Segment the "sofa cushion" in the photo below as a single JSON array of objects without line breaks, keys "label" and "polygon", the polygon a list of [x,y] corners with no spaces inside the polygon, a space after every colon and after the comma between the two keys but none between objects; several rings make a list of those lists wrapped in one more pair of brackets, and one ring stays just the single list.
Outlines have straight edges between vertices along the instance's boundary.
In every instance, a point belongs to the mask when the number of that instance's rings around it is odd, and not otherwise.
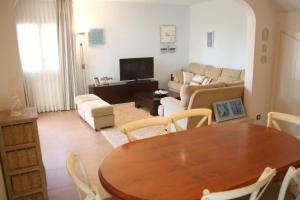
[{"label": "sofa cushion", "polygon": [[176,92],[178,92],[179,94],[180,89],[184,84],[172,81],[169,81],[168,84],[168,88],[173,91]]},{"label": "sofa cushion", "polygon": [[179,70],[177,71],[178,79],[178,83],[181,83],[182,85],[183,81],[183,70]]},{"label": "sofa cushion", "polygon": [[182,87],[180,89],[180,99],[181,97],[180,105],[183,107],[187,107],[189,104],[190,98],[195,91],[198,90],[202,89],[215,88],[224,87],[227,85],[224,83],[212,83],[214,84],[206,85],[192,86],[182,85]]},{"label": "sofa cushion", "polygon": [[206,65],[204,65],[196,63],[191,63],[188,68],[189,68],[189,72],[196,74],[203,75],[205,75]]},{"label": "sofa cushion", "polygon": [[192,81],[194,74],[190,72],[183,72],[183,83],[186,84],[190,84],[191,80]]},{"label": "sofa cushion", "polygon": [[201,84],[205,79],[207,77],[202,75],[197,74],[193,77],[192,82]]},{"label": "sofa cushion", "polygon": [[83,104],[83,108],[85,111],[86,115],[94,117],[99,117],[109,115],[113,115],[113,106],[106,102],[102,100],[95,100],[93,101],[84,102]]},{"label": "sofa cushion", "polygon": [[209,77],[213,79],[213,81],[217,81],[220,75],[221,75],[222,69],[220,68],[216,68],[211,66],[207,66],[205,72],[205,76]]},{"label": "sofa cushion", "polygon": [[179,81],[178,73],[177,72],[172,74],[173,80],[173,81],[178,83]]},{"label": "sofa cushion", "polygon": [[240,80],[241,74],[241,72],[242,70],[233,69],[223,68],[221,75],[219,78],[222,78],[224,80],[230,80],[228,81],[223,81],[225,82],[229,82],[233,81]]},{"label": "sofa cushion", "polygon": [[226,85],[228,87],[235,86],[244,85],[244,80],[236,80],[238,81],[227,82]]}]

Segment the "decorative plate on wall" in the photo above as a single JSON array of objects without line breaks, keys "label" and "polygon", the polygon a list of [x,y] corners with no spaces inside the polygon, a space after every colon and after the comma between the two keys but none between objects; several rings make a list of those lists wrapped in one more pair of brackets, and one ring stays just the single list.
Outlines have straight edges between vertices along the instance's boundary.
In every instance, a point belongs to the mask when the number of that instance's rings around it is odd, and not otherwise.
[{"label": "decorative plate on wall", "polygon": [[161,25],[160,28],[160,42],[163,43],[175,43],[176,41],[176,25]]}]

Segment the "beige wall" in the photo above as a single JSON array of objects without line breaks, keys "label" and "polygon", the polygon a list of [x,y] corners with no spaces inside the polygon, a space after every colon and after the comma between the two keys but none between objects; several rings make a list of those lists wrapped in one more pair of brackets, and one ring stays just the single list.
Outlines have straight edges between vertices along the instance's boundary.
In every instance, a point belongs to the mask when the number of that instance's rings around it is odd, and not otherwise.
[{"label": "beige wall", "polygon": [[[247,67],[245,85],[246,83],[246,94],[245,98],[247,111],[250,116],[255,119],[257,114],[261,114],[262,118],[259,122],[258,120],[257,123],[264,124],[266,123],[267,114],[270,110],[271,104],[271,90],[272,86],[273,72],[275,61],[275,48],[276,38],[278,34],[277,21],[277,9],[274,4],[273,1],[267,0],[262,1],[258,0],[245,0],[251,8],[252,8],[256,18],[256,23],[255,25],[256,29],[256,33],[254,46],[255,46],[254,58],[253,65],[249,59],[249,64]],[[267,54],[268,60],[266,64],[262,64],[261,61],[262,52],[261,50],[264,43],[268,45],[268,50]],[[269,28],[269,40],[263,43],[261,35],[264,28]]]},{"label": "beige wall", "polygon": [[0,34],[0,91],[0,110],[7,109],[9,108],[9,103],[10,97],[14,94],[19,95],[24,104],[24,95],[22,81],[22,77],[20,69],[20,63],[18,54],[17,43],[16,31],[15,24],[15,13],[14,9],[15,3],[11,0],[0,0],[0,25],[1,29]]}]

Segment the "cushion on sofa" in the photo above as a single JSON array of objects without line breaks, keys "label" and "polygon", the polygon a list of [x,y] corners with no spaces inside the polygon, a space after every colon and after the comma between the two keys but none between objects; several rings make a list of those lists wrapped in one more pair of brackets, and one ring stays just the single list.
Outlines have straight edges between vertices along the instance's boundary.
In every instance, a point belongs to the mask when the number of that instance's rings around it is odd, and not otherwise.
[{"label": "cushion on sofa", "polygon": [[168,85],[169,90],[176,92],[178,92],[179,94],[180,89],[184,84],[172,81],[170,81],[169,80]]},{"label": "cushion on sofa", "polygon": [[177,72],[172,74],[173,80],[173,81],[178,83],[179,81],[178,73]]},{"label": "cushion on sofa", "polygon": [[209,66],[207,66],[205,72],[205,76],[209,77],[213,79],[213,81],[217,81],[222,72],[222,69],[221,68],[217,68]]},{"label": "cushion on sofa", "polygon": [[183,70],[179,70],[175,73],[177,73],[178,79],[178,83],[181,83],[182,85],[183,81]]},{"label": "cushion on sofa", "polygon": [[209,85],[190,86],[186,85],[182,85],[182,87],[180,89],[180,99],[181,97],[180,105],[183,107],[187,107],[189,104],[190,98],[195,91],[198,90],[202,89],[215,88],[224,87],[227,85],[224,83],[213,83]]},{"label": "cushion on sofa", "polygon": [[193,77],[192,82],[193,82],[201,84],[204,80],[206,77],[206,76],[201,75],[197,74]]},{"label": "cushion on sofa", "polygon": [[227,82],[226,85],[228,87],[235,86],[244,85],[244,80],[236,80],[238,81]]},{"label": "cushion on sofa", "polygon": [[188,71],[195,74],[204,75],[205,75],[206,67],[206,65],[204,65],[196,63],[190,63],[188,69],[190,70]]},{"label": "cushion on sofa", "polygon": [[190,72],[183,72],[183,84],[190,84],[190,83],[192,80],[194,76],[194,74]]},{"label": "cushion on sofa", "polygon": [[87,115],[94,117],[99,117],[109,115],[113,115],[113,106],[106,102],[100,99],[100,100],[89,101],[84,103],[83,104],[85,110]]},{"label": "cushion on sofa", "polygon": [[221,75],[218,80],[218,81],[223,82],[229,82],[233,81],[240,80],[241,75],[241,71],[243,70],[231,69],[227,68],[223,68]]}]

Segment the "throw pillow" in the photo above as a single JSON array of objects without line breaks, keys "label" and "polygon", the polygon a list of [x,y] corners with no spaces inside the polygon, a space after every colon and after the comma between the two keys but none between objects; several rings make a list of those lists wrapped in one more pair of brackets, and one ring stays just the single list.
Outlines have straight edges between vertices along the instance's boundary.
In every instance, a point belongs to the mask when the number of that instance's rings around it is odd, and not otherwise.
[{"label": "throw pillow", "polygon": [[178,80],[179,83],[183,83],[183,72],[184,71],[180,70],[177,72]]},{"label": "throw pillow", "polygon": [[202,75],[197,74],[193,77],[192,82],[193,82],[201,84],[205,79],[206,78],[208,78],[206,76],[202,76]]},{"label": "throw pillow", "polygon": [[172,73],[173,81],[177,83],[179,82],[179,80],[178,73],[174,73],[173,75]]},{"label": "throw pillow", "polygon": [[205,78],[203,82],[202,81],[202,85],[208,85],[212,82],[212,78]]},{"label": "throw pillow", "polygon": [[183,83],[186,84],[190,84],[190,83],[192,80],[194,75],[192,74],[194,73],[187,72],[183,72]]}]

